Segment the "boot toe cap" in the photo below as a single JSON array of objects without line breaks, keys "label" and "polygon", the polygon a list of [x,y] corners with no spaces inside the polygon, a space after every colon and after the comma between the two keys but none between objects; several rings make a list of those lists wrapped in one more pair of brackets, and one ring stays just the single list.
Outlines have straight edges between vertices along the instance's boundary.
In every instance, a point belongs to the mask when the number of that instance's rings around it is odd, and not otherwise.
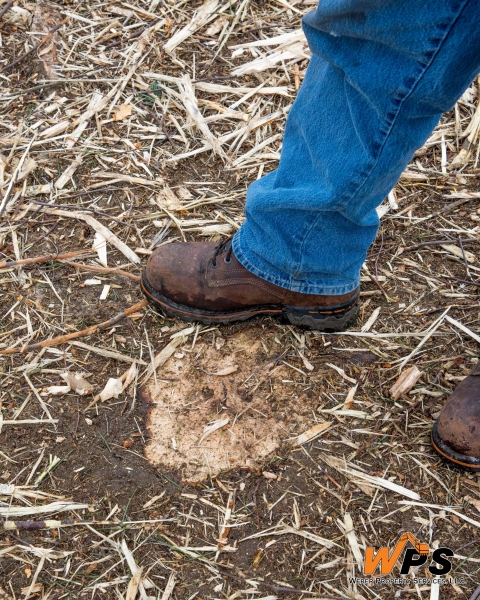
[{"label": "boot toe cap", "polygon": [[212,252],[212,244],[199,243],[171,243],[156,249],[150,256],[145,269],[144,275],[150,287],[157,294],[177,303],[189,306],[195,305],[203,295],[201,294],[206,266],[208,259]]},{"label": "boot toe cap", "polygon": [[470,375],[459,384],[450,397],[435,424],[432,434],[433,445],[437,452],[452,463],[467,468],[480,469],[480,377]]}]

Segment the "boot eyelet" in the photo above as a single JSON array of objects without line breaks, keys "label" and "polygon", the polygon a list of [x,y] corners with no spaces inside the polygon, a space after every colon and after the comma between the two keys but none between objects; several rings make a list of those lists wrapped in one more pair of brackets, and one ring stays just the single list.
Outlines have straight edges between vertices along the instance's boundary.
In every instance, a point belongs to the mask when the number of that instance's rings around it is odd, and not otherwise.
[{"label": "boot eyelet", "polygon": [[218,263],[216,261],[212,261],[212,266],[215,270],[218,267]]},{"label": "boot eyelet", "polygon": [[224,259],[224,261],[226,264],[230,264],[232,261],[232,260],[230,257],[228,260],[226,256]]}]

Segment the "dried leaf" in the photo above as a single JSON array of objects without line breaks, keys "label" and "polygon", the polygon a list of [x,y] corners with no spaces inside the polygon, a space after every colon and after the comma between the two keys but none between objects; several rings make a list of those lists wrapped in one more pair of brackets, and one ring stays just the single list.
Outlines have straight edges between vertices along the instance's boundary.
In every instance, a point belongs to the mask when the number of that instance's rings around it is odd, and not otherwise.
[{"label": "dried leaf", "polygon": [[187,25],[175,33],[171,38],[164,46],[164,48],[167,53],[171,53],[179,45],[189,37],[196,31],[207,23],[212,15],[214,15],[219,5],[219,0],[207,0],[204,5],[200,7],[191,20]]},{"label": "dried leaf", "polygon": [[344,523],[346,531],[345,534],[350,545],[351,550],[359,568],[359,569],[363,569],[363,559],[355,532],[353,521],[349,513],[345,513],[344,518]]},{"label": "dried leaf", "polygon": [[181,91],[181,97],[191,122],[193,124],[197,127],[202,134],[204,138],[211,146],[214,152],[225,159],[227,158],[217,138],[211,132],[204,118],[199,110],[193,86],[190,77],[186,73],[179,83],[179,87]]},{"label": "dried leaf", "polygon": [[346,374],[344,370],[337,366],[330,363],[325,363],[326,365],[327,366],[332,368],[340,374],[343,378],[351,383],[356,384],[357,384],[357,381]]},{"label": "dried leaf", "polygon": [[29,11],[19,6],[12,6],[6,13],[3,17],[3,19],[5,22],[18,27],[27,27],[32,19],[32,13]]},{"label": "dried leaf", "polygon": [[256,553],[254,556],[252,563],[252,565],[253,569],[257,569],[265,553],[263,549],[261,547]]},{"label": "dried leaf", "polygon": [[52,137],[64,132],[70,125],[70,121],[63,121],[52,126],[46,129],[40,133],[40,138],[45,138]]},{"label": "dried leaf", "polygon": [[474,498],[470,496],[465,496],[464,499],[465,500],[469,502],[479,513],[480,511],[480,500]]},{"label": "dried leaf", "polygon": [[132,114],[132,106],[128,104],[123,104],[119,106],[119,108],[114,112],[113,116],[113,120],[115,121],[119,121],[123,120]]},{"label": "dried leaf", "polygon": [[379,315],[381,308],[382,307],[377,307],[373,312],[367,321],[363,326],[361,329],[362,332],[368,332],[371,328],[377,319]]},{"label": "dried leaf", "polygon": [[205,31],[205,36],[210,37],[216,36],[224,27],[227,22],[228,24],[228,19],[224,14],[215,20]]},{"label": "dried leaf", "polygon": [[127,389],[130,384],[134,381],[137,375],[138,371],[138,369],[135,363],[132,363],[132,364],[128,370],[122,375],[123,383],[123,391]]},{"label": "dried leaf", "polygon": [[83,162],[83,158],[80,154],[67,168],[64,172],[58,179],[55,183],[55,187],[60,190],[67,184],[79,166],[81,166]]},{"label": "dried leaf", "polygon": [[84,373],[77,373],[67,372],[65,373],[60,373],[61,377],[65,380],[69,387],[75,392],[80,395],[88,395],[92,393],[93,389],[92,384],[87,381],[83,378]]},{"label": "dried leaf", "polygon": [[453,255],[457,257],[463,261],[464,257],[468,263],[474,263],[476,259],[475,255],[469,251],[463,250],[460,247],[453,244],[443,244],[440,246]]},{"label": "dried leaf", "polygon": [[350,409],[356,392],[358,388],[358,384],[355,385],[355,386],[350,389],[348,393],[344,404],[343,409],[346,410]]}]

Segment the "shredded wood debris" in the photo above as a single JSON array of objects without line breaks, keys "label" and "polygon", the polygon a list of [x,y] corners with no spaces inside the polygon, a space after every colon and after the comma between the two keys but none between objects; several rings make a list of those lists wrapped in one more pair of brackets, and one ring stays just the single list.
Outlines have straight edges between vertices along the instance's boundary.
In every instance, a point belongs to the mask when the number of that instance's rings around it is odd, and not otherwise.
[{"label": "shredded wood debris", "polygon": [[[277,167],[286,119],[311,58],[300,21],[316,0],[194,0],[136,0],[99,3],[38,0],[0,0],[0,513],[3,519],[0,598],[56,598],[156,599],[313,597],[318,598],[469,598],[479,584],[480,483],[477,476],[447,468],[430,449],[429,432],[449,394],[479,359],[479,289],[480,191],[479,184],[480,80],[474,81],[417,153],[378,211],[383,224],[363,268],[359,320],[350,331],[336,335],[301,330],[264,319],[227,328],[180,323],[151,311],[137,286],[143,266],[154,248],[177,241],[222,240],[242,226],[246,186]],[[390,547],[407,531],[429,546],[453,549],[454,573],[463,583],[370,587],[350,580],[361,575],[366,547]]]}]

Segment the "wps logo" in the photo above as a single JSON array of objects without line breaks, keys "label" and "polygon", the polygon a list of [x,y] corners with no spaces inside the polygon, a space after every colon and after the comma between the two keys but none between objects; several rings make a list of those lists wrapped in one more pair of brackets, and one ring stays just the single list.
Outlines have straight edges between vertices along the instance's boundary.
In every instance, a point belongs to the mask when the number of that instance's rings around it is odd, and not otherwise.
[{"label": "wps logo", "polygon": [[[407,548],[405,552],[400,572],[401,575],[407,575],[412,567],[416,567],[424,565],[427,561],[430,554],[430,550],[428,544],[420,543],[414,535],[409,532],[401,536],[391,554],[389,548],[385,547],[380,548],[375,555],[375,548],[369,547],[366,548],[364,570],[364,575],[372,575],[379,566],[381,575],[390,575],[397,561],[400,557],[406,545],[410,541],[414,548]],[[451,549],[443,547],[433,551],[431,559],[433,563],[437,563],[437,566],[431,564],[428,569],[432,575],[445,575],[449,573],[452,568],[451,562],[444,556],[453,557],[454,553]]]}]

